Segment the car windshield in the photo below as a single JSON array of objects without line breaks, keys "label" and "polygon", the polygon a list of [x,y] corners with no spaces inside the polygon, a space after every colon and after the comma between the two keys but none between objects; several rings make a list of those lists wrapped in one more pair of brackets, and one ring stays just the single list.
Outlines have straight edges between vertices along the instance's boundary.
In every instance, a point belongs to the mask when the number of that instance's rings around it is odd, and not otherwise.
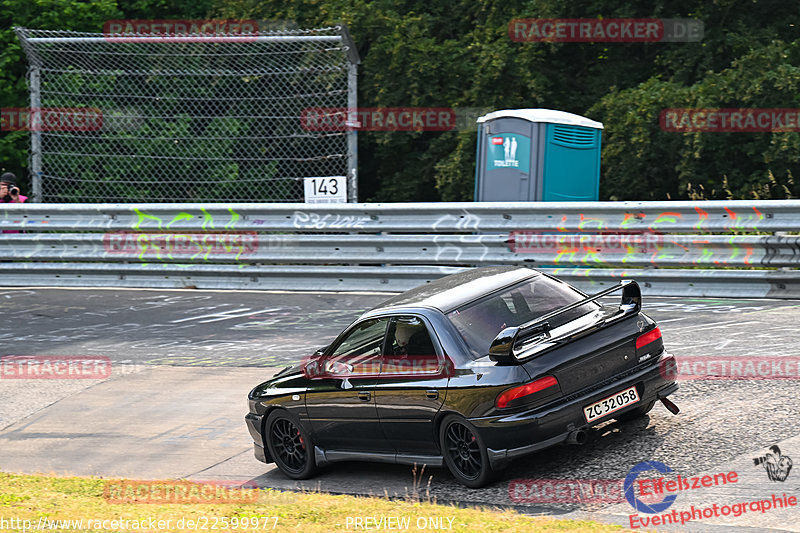
[{"label": "car windshield", "polygon": [[[488,354],[491,343],[498,333],[507,327],[518,326],[560,308],[583,299],[583,295],[568,285],[544,276],[538,276],[533,279],[488,296],[450,312],[447,316],[455,326],[465,341],[473,357],[477,359]],[[552,327],[561,325],[599,309],[599,305],[593,302],[589,302],[549,321]]]}]

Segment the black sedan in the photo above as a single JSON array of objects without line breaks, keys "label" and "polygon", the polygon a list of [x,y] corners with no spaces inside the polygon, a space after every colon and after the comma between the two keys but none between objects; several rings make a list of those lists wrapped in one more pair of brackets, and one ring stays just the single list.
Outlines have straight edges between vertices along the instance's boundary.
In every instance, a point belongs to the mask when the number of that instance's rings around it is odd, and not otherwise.
[{"label": "black sedan", "polygon": [[[612,419],[635,418],[650,411],[658,399],[675,414],[678,408],[665,398],[676,390],[674,358],[665,351],[659,328],[641,309],[641,294],[637,283],[627,280],[590,297],[558,279],[529,268],[487,267],[452,275],[396,296],[362,315],[329,345],[295,367],[288,367],[250,392],[246,420],[258,460],[274,464],[293,480],[310,477],[322,466],[331,462],[357,460],[407,464],[446,465],[456,479],[470,487],[484,486],[513,459],[559,443],[583,444],[589,428]],[[620,305],[602,306],[599,298],[620,290]]]}]

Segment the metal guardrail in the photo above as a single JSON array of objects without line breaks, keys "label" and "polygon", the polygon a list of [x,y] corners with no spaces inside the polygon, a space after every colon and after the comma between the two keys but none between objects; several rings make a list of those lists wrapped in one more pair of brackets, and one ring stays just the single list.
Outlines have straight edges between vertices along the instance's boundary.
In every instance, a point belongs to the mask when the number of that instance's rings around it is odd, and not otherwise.
[{"label": "metal guardrail", "polygon": [[3,212],[0,224],[33,229],[40,224],[59,231],[94,229],[119,230],[143,229],[184,230],[230,229],[258,231],[330,231],[458,233],[466,231],[499,232],[527,229],[533,230],[586,231],[591,229],[641,231],[645,229],[672,232],[797,231],[800,227],[800,200],[769,201],[645,202],[537,203],[527,202],[505,203],[407,203],[373,204],[49,204],[6,206],[8,210],[23,207],[13,222],[8,212]]},{"label": "metal guardrail", "polygon": [[110,262],[130,261],[208,263],[237,263],[328,264],[332,263],[451,264],[486,265],[502,263],[560,264],[575,263],[583,265],[646,267],[655,265],[675,267],[690,266],[792,267],[800,264],[800,236],[700,235],[675,235],[647,234],[635,244],[619,245],[620,236],[615,235],[613,241],[606,235],[553,235],[551,239],[537,237],[535,245],[520,246],[519,240],[505,235],[333,235],[266,235],[253,232],[241,234],[187,233],[166,234],[113,232],[104,234],[51,233],[7,235],[0,243],[0,258],[17,260],[104,260]]},{"label": "metal guardrail", "polygon": [[586,290],[596,290],[627,276],[641,281],[645,294],[713,296],[800,297],[800,270],[790,270],[800,267],[800,236],[772,233],[800,231],[800,200],[775,201],[528,203],[320,204],[7,204],[0,206],[0,230],[17,232],[0,234],[0,272],[6,285],[173,287],[323,290],[403,290],[473,265],[521,264],[546,270]]}]

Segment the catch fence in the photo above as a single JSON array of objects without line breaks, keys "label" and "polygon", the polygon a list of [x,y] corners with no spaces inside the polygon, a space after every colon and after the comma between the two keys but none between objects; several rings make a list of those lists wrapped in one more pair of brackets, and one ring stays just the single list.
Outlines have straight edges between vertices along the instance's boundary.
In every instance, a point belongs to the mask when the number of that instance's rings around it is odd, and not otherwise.
[{"label": "catch fence", "polygon": [[301,124],[304,110],[311,108],[356,108],[356,66],[360,59],[345,27],[339,26],[308,30],[280,30],[231,35],[162,36],[108,33],[100,34],[15,28],[29,62],[30,120],[44,122],[31,128],[32,201],[41,202],[303,202],[303,179],[310,177],[339,177],[348,184],[348,200],[357,201],[356,131],[310,131]]}]

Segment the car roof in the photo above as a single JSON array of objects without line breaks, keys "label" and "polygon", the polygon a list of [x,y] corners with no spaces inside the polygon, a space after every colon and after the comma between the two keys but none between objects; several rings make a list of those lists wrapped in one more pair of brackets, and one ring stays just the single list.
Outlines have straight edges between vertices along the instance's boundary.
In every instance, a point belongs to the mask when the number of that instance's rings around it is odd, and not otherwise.
[{"label": "car roof", "polygon": [[402,293],[385,301],[371,310],[372,311],[395,307],[427,307],[437,309],[444,313],[448,312],[492,292],[515,284],[529,278],[541,275],[538,271],[530,268],[511,266],[498,266],[471,269],[466,271],[444,277],[421,286]]}]

